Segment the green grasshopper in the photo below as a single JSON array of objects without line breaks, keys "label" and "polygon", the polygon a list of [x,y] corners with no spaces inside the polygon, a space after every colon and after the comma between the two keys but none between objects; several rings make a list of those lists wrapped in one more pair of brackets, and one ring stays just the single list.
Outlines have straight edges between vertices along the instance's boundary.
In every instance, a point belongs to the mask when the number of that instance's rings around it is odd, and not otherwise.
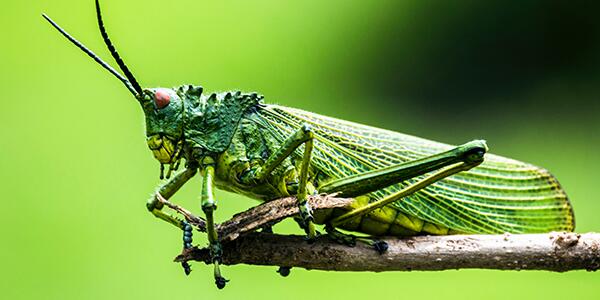
[{"label": "green grasshopper", "polygon": [[[71,36],[48,17],[43,15],[58,31],[112,74],[122,81],[142,107],[146,120],[147,144],[160,164],[162,178],[167,164],[167,180],[156,192],[168,200],[198,171],[202,177],[201,207],[206,217],[209,246],[217,288],[223,288],[227,281],[220,272],[222,250],[215,227],[213,215],[217,207],[213,194],[213,186],[265,201],[295,195],[300,213],[298,219],[310,242],[316,237],[315,224],[325,225],[326,232],[335,240],[352,245],[355,238],[336,230],[342,229],[374,236],[408,236],[420,234],[491,233],[532,233],[554,231],[572,231],[574,227],[573,209],[565,193],[555,178],[546,170],[526,163],[486,153],[488,149],[484,140],[475,140],[456,147],[416,137],[328,117],[293,108],[263,103],[263,96],[237,91],[204,94],[201,86],[183,85],[178,87],[142,89],[116,51],[105,30],[98,1],[96,0],[97,19],[102,37],[124,76]],[[341,196],[355,198],[354,202],[347,207],[313,212],[307,203],[307,195],[316,193],[337,193]],[[147,203],[148,210],[155,216],[184,230],[184,247],[191,247],[191,228],[189,224],[163,211],[156,194]],[[183,158],[186,167],[171,178],[172,171],[177,169]],[[386,245],[374,243],[382,251]],[[184,264],[185,271],[189,274],[189,266]]]}]

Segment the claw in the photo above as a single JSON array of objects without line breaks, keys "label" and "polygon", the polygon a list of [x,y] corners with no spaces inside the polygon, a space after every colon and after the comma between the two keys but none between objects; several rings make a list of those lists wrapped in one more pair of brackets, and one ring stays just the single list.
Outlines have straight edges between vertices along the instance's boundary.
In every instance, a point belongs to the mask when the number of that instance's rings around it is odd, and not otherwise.
[{"label": "claw", "polygon": [[373,241],[373,245],[374,249],[380,254],[384,254],[387,251],[389,246],[387,242],[379,240],[375,240],[377,241]]},{"label": "claw", "polygon": [[278,270],[276,272],[280,274],[283,277],[287,277],[290,273],[291,267],[288,267],[280,266]]},{"label": "claw", "polygon": [[188,276],[192,272],[191,267],[188,262],[182,262],[181,264],[184,270],[185,275]]},{"label": "claw", "polygon": [[223,289],[226,285],[227,281],[228,282],[230,281],[221,276],[217,276],[219,277],[215,277],[215,283],[218,289]]}]

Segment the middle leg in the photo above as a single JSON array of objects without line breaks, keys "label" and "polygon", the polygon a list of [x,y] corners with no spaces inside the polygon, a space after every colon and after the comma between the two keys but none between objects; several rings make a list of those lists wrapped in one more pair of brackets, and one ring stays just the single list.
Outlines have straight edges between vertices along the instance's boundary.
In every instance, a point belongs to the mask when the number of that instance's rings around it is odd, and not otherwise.
[{"label": "middle leg", "polygon": [[304,124],[282,144],[280,148],[270,155],[264,164],[240,176],[240,181],[245,184],[254,184],[263,182],[270,176],[272,171],[278,166],[287,158],[291,156],[294,151],[302,145],[304,145],[304,150],[302,160],[300,166],[300,170],[297,197],[297,202],[300,213],[300,217],[303,223],[301,227],[306,231],[307,235],[308,241],[313,241],[316,237],[316,231],[311,209],[307,201],[307,189],[309,173],[309,169],[313,145],[314,135],[309,125]]}]

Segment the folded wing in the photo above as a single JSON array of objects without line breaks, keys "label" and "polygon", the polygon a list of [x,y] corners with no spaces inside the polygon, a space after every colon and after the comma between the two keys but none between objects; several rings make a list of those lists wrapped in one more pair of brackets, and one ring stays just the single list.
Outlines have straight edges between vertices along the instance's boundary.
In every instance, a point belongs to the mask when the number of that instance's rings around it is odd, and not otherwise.
[{"label": "folded wing", "polygon": [[[487,153],[483,164],[468,171],[451,176],[393,204],[394,208],[429,222],[467,233],[529,233],[555,231],[571,231],[575,228],[572,208],[566,195],[556,179],[546,170],[526,163]],[[260,112],[262,125],[282,141],[303,124],[312,126],[315,136],[312,166],[315,172],[322,174],[324,178],[336,179],[424,157],[453,148],[452,146],[408,135],[323,116],[297,109],[267,104]],[[418,177],[371,193],[372,199],[380,199],[403,188],[422,177]]]}]

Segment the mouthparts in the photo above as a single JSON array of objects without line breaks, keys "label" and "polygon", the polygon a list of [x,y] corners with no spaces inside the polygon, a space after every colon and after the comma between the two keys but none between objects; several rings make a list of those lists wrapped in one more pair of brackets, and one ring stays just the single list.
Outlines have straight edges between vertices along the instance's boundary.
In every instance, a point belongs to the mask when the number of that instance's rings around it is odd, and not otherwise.
[{"label": "mouthparts", "polygon": [[160,162],[160,180],[165,178],[164,173],[165,169],[163,165],[168,164],[168,170],[166,174],[166,179],[170,178],[172,172],[177,170],[179,166],[182,156],[182,142],[180,141],[178,142],[160,134],[156,134],[151,136],[147,138],[147,143],[149,147],[153,153],[154,157]]},{"label": "mouthparts", "polygon": [[147,139],[147,143],[155,158],[162,164],[170,164],[174,162],[178,159],[180,148],[175,141],[172,140],[167,137],[160,134],[155,135],[151,136]]}]

